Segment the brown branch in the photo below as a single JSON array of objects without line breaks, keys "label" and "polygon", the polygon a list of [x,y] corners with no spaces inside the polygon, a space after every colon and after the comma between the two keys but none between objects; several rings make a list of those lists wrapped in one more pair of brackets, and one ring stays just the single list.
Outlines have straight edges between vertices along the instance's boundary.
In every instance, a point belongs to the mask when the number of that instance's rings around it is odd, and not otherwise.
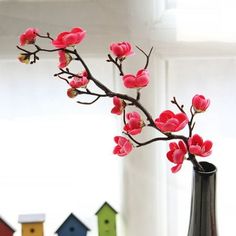
[{"label": "brown branch", "polygon": [[[156,137],[148,140],[144,142],[137,141],[134,137],[127,133],[124,133],[139,147],[150,144],[154,142],[161,141],[166,141],[176,139],[180,139],[184,141],[187,146],[188,150],[189,159],[193,164],[194,168],[199,170],[203,170],[203,169],[196,159],[195,156],[189,153],[188,139],[192,134],[193,129],[195,124],[193,121],[195,114],[191,109],[191,118],[188,124],[189,126],[189,137],[186,137],[182,135],[175,135],[171,133],[163,133],[160,129],[156,127],[155,122],[152,117],[150,113],[146,109],[140,102],[140,92],[141,91],[137,90],[136,98],[130,96],[126,94],[118,93],[111,90],[101,82],[93,76],[90,70],[85,62],[76,49],[72,50],[66,48],[46,49],[42,48],[35,44],[34,45],[37,50],[29,51],[21,47],[17,46],[19,50],[23,51],[26,56],[34,56],[33,61],[30,63],[34,63],[39,60],[38,53],[41,52],[45,52],[49,53],[56,52],[62,50],[69,54],[74,55],[73,59],[79,61],[88,74],[88,79],[92,81],[103,93],[92,92],[87,88],[85,88],[85,91],[77,89],[78,94],[84,94],[90,96],[95,96],[96,98],[90,102],[77,101],[77,103],[86,105],[90,105],[96,102],[102,97],[117,97],[123,100],[128,104],[137,108],[146,116],[146,120],[150,123],[146,125],[155,129],[161,133],[159,134],[165,135],[162,137]],[[54,75],[63,80],[68,84],[70,79],[74,76],[79,76],[73,73],[67,68],[65,69],[60,69],[60,72]],[[116,58],[115,60],[109,53],[107,62],[112,62],[118,69],[122,77],[124,74],[122,64],[123,60]],[[153,46],[150,50],[148,54],[136,45],[136,48],[144,54],[146,58],[146,62],[143,69],[147,69],[150,61],[150,57],[153,50]],[[184,106],[178,103],[175,96],[171,102],[177,106],[180,111],[186,114],[183,108]],[[46,36],[37,34],[40,38],[53,40],[53,39],[48,32]],[[126,124],[125,110],[124,109],[123,118],[124,124]],[[63,75],[68,76],[64,79]]]},{"label": "brown branch", "polygon": [[136,48],[140,50],[146,57],[146,63],[144,67],[144,69],[148,69],[147,68],[149,64],[151,54],[153,50],[153,47],[151,48],[148,54],[141,49],[140,47],[136,46]]},{"label": "brown branch", "polygon": [[41,38],[48,39],[50,39],[52,42],[54,40],[50,35],[48,32],[46,36],[42,35],[41,35],[37,33],[36,35]]},{"label": "brown branch", "polygon": [[120,73],[120,76],[123,76],[124,74],[122,66],[122,60],[119,60],[120,63],[118,63],[118,58],[114,59],[110,54],[108,54],[108,58],[110,58],[106,61],[108,62],[112,62],[114,65],[115,63],[115,65],[118,69]]},{"label": "brown branch", "polygon": [[185,114],[186,114],[186,113],[183,108],[185,107],[183,105],[179,105],[175,97],[174,96],[172,101],[171,99],[171,103],[175,104],[178,108],[179,110]]},{"label": "brown branch", "polygon": [[77,103],[85,105],[90,105],[96,102],[100,97],[101,96],[97,96],[97,98],[90,102],[85,102],[77,101]]}]

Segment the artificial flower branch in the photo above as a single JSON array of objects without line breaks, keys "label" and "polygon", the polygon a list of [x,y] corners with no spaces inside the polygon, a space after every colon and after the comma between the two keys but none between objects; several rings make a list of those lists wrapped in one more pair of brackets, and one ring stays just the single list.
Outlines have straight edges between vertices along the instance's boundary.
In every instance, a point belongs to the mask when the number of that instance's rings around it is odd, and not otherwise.
[{"label": "artificial flower branch", "polygon": [[[123,69],[123,63],[128,56],[135,55],[129,42],[112,43],[109,48],[113,55],[108,54],[107,62],[111,62],[118,70],[123,82],[124,87],[128,89],[135,89],[137,93],[135,97],[125,94],[113,91],[100,81],[93,76],[86,63],[75,48],[85,37],[85,31],[81,28],[74,28],[70,31],[60,33],[54,40],[48,32],[47,35],[41,35],[37,29],[33,28],[28,28],[20,37],[20,46],[16,46],[22,52],[18,58],[22,62],[28,64],[36,63],[39,59],[38,53],[42,52],[53,53],[58,52],[59,58],[59,66],[60,72],[53,75],[66,82],[71,87],[67,90],[67,94],[70,98],[74,98],[80,95],[86,95],[94,98],[89,102],[77,101],[78,104],[90,105],[105,97],[113,99],[114,106],[110,112],[117,115],[123,114],[123,134],[127,137],[119,136],[115,136],[114,140],[116,145],[112,153],[122,156],[128,155],[134,147],[141,147],[159,141],[165,141],[178,140],[178,142],[169,142],[169,150],[166,155],[169,161],[176,165],[171,168],[173,173],[180,170],[185,159],[191,161],[195,169],[204,171],[202,167],[197,160],[195,156],[205,157],[211,155],[212,142],[208,140],[203,141],[202,137],[197,134],[192,135],[195,125],[194,119],[196,114],[205,112],[211,102],[202,95],[195,95],[192,100],[192,105],[190,109],[191,116],[189,120],[187,113],[184,110],[184,106],[179,104],[174,96],[171,102],[177,107],[180,112],[176,114],[169,110],[163,111],[155,120],[148,110],[141,104],[141,90],[148,85],[150,78],[148,68],[153,47],[147,53],[136,45],[136,48],[145,56],[146,60],[143,69],[139,69],[136,75],[125,73]],[[155,129],[161,135],[141,142],[134,137],[141,133],[144,127],[150,127]],[[36,44],[36,38],[48,39],[55,48],[51,49],[42,48]],[[80,62],[84,70],[78,73],[71,72],[68,66],[72,60]],[[173,134],[185,128],[185,126],[188,126],[189,131],[188,136]],[[33,45],[35,49],[33,52],[21,47],[29,44]],[[92,82],[100,92],[94,91],[89,88]],[[136,108],[134,111],[126,112],[127,106]],[[145,116],[145,120],[141,117]]]}]

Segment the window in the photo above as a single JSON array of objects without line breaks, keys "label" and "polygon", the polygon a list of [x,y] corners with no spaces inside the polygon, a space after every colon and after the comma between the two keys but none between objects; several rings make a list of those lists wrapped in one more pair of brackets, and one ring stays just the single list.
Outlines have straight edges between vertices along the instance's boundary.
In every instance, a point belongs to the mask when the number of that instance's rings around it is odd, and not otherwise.
[{"label": "window", "polygon": [[[2,160],[0,175],[1,191],[1,214],[15,222],[19,214],[26,212],[45,213],[46,219],[45,234],[52,234],[65,219],[69,211],[78,215],[89,228],[94,228],[91,235],[96,234],[96,218],[95,213],[105,201],[110,202],[119,210],[121,200],[120,189],[120,180],[121,162],[111,154],[114,146],[113,138],[119,131],[119,118],[115,118],[110,112],[113,105],[112,100],[106,99],[90,106],[86,106],[76,103],[76,99],[70,99],[66,94],[67,84],[52,77],[57,70],[57,60],[43,60],[34,65],[23,65],[14,60],[0,60],[1,79],[0,124],[1,133],[0,138],[1,146],[0,153]],[[88,64],[93,64],[92,69],[111,88],[113,87],[113,69],[110,63],[106,63],[105,58],[87,58]]]}]

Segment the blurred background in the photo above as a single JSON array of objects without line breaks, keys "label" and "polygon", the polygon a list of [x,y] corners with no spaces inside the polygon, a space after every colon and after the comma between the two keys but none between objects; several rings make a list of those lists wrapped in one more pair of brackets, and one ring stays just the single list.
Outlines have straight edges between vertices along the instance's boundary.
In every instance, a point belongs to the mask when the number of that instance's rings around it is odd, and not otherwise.
[{"label": "blurred background", "polygon": [[[187,235],[190,206],[192,170],[191,164],[186,162],[178,174],[171,174],[171,165],[166,159],[167,143],[156,143],[136,150],[124,159],[111,155],[114,146],[113,137],[121,134],[122,126],[120,118],[110,114],[112,100],[102,100],[90,106],[80,105],[66,96],[67,84],[52,77],[58,70],[58,61],[57,54],[42,54],[39,62],[33,65],[25,65],[18,62],[17,57],[19,52],[16,48],[19,35],[30,27],[37,27],[42,34],[50,32],[53,38],[62,31],[67,31],[74,27],[83,27],[87,33],[85,40],[78,46],[78,50],[96,77],[114,90],[126,92],[122,87],[118,73],[114,67],[106,62],[110,42],[129,41],[147,51],[154,45],[153,52],[149,67],[151,78],[150,86],[142,91],[142,101],[155,117],[165,109],[173,109],[170,101],[174,95],[187,109],[191,104],[192,97],[196,94],[202,94],[211,99],[211,106],[207,112],[197,117],[195,131],[214,143],[213,154],[205,159],[215,164],[218,170],[217,189],[217,210],[219,235],[235,235],[234,219],[236,209],[234,184],[235,174],[234,146],[236,141],[235,135],[236,73],[236,3],[232,0],[145,0],[79,0],[75,1],[37,0],[0,0],[0,161],[0,215],[5,219],[17,230],[15,236],[21,236],[20,224],[17,222],[19,214],[46,213],[45,235],[53,235],[68,215],[72,212],[91,229],[87,236],[97,236],[97,225],[95,213],[106,200],[118,211],[118,235],[129,236],[153,235],[158,236],[180,236]],[[136,55],[125,62],[124,69],[127,73],[135,73],[146,61],[137,49]],[[146,132],[141,138],[148,139],[152,133]]]}]

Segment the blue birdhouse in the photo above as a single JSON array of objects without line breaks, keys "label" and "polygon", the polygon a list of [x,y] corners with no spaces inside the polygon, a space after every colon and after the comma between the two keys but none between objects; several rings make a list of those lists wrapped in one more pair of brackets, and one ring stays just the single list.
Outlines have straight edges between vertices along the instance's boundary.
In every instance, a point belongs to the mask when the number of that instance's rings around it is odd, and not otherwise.
[{"label": "blue birdhouse", "polygon": [[83,223],[72,213],[67,217],[67,218],[61,225],[57,230],[55,233],[59,235],[57,236],[85,236],[87,235],[87,231],[91,230]]}]

